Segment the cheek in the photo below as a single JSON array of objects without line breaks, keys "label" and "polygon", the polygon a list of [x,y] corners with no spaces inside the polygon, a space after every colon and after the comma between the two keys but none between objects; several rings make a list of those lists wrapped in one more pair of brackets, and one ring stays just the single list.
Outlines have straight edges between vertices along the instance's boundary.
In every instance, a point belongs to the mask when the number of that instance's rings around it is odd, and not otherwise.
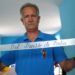
[{"label": "cheek", "polygon": [[40,21],[38,19],[34,19],[34,22],[38,23]]}]

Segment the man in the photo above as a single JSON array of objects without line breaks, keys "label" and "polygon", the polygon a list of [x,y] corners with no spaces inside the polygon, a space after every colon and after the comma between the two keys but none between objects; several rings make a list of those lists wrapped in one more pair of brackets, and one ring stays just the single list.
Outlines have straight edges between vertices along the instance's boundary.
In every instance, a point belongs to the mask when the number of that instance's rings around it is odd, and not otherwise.
[{"label": "man", "polygon": [[[43,48],[27,50],[26,49],[24,50],[20,50],[10,51],[6,54],[1,57],[0,62],[1,60],[0,68],[1,72],[3,70],[5,66],[8,66],[15,63],[16,67],[16,71],[17,75],[54,75],[54,66],[55,62],[59,63],[61,67],[64,71],[68,71],[74,68],[75,68],[75,60],[73,59],[67,59],[67,56],[66,56],[62,47],[56,47],[54,48]],[[16,43],[29,42],[43,41],[54,40],[55,38],[51,35],[50,35],[43,33],[40,31],[38,29],[40,18],[39,14],[39,10],[37,6],[35,4],[27,3],[28,4],[24,4],[21,8],[20,10],[21,16],[21,20],[26,30],[26,33],[16,41]]]}]

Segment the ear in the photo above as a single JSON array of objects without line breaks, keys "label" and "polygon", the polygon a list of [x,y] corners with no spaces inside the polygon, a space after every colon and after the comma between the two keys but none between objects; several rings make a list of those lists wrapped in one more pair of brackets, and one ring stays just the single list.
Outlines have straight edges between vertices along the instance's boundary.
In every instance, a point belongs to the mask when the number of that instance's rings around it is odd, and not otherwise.
[{"label": "ear", "polygon": [[39,18],[38,23],[40,20],[40,16],[38,16],[38,20]]},{"label": "ear", "polygon": [[20,20],[24,26],[23,18],[20,19]]},{"label": "ear", "polygon": [[40,17],[39,15],[39,19],[40,21]]},{"label": "ear", "polygon": [[21,17],[20,21],[23,23],[23,19]]}]

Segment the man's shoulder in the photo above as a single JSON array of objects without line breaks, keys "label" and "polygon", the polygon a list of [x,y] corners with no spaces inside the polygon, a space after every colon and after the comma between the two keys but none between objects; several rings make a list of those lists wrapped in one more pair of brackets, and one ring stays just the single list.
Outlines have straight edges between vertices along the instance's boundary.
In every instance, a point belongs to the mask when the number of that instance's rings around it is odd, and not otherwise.
[{"label": "man's shoulder", "polygon": [[13,42],[15,43],[19,43],[24,41],[25,37],[24,35],[20,35],[22,36],[18,36],[18,38]]},{"label": "man's shoulder", "polygon": [[47,33],[41,32],[43,36],[45,39],[54,40],[56,39],[54,35],[53,34],[49,34]]}]

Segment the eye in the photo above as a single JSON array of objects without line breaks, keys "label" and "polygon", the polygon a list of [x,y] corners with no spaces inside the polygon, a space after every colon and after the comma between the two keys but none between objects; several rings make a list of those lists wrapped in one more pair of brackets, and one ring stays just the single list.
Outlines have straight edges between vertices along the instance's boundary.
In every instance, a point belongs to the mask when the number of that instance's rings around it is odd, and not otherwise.
[{"label": "eye", "polygon": [[27,15],[25,16],[22,17],[24,18],[28,18],[30,16]]},{"label": "eye", "polygon": [[38,17],[36,15],[32,15],[32,17]]}]

